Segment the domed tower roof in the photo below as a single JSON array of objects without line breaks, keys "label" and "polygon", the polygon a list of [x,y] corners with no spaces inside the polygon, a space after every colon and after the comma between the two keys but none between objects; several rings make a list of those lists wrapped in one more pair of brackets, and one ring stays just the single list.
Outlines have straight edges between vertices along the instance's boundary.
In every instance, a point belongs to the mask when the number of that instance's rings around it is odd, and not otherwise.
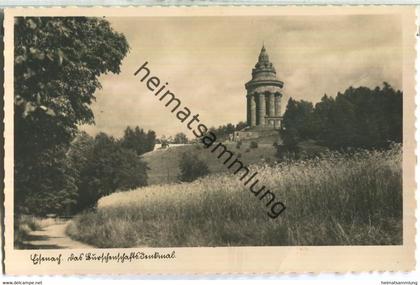
[{"label": "domed tower roof", "polygon": [[258,61],[252,71],[252,80],[245,84],[245,87],[248,89],[262,85],[267,86],[276,86],[282,89],[283,85],[283,82],[277,79],[276,71],[272,63],[270,62],[269,57],[264,45],[263,45],[258,57]]},{"label": "domed tower roof", "polygon": [[271,73],[273,73],[275,77],[276,71],[273,65],[269,60],[269,57],[267,53],[264,45],[263,45],[258,58],[258,62],[256,64],[254,69],[253,70],[253,75],[264,71]]}]

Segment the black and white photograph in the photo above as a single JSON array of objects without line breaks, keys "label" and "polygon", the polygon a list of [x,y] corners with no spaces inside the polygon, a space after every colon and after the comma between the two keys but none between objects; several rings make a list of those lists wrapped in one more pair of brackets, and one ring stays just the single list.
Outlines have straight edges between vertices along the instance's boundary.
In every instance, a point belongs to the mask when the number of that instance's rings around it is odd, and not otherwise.
[{"label": "black and white photograph", "polygon": [[[13,99],[13,187],[12,191],[13,225],[13,241],[13,252],[31,253],[30,264],[63,262],[60,257],[42,257],[55,252],[69,252],[66,263],[89,257],[97,260],[156,259],[176,262],[180,255],[177,248],[256,249],[269,248],[327,250],[356,248],[352,256],[366,248],[397,250],[394,266],[408,267],[413,258],[405,247],[412,247],[414,194],[412,170],[408,170],[414,158],[413,141],[414,116],[404,103],[414,104],[412,81],[407,81],[409,72],[414,72],[411,49],[407,44],[404,16],[409,10],[396,7],[395,11],[337,13],[332,9],[325,13],[234,14],[204,13],[199,9],[184,13],[145,15],[99,12],[64,15],[47,11],[42,15],[21,14],[17,9],[6,25],[12,39],[9,62],[13,64],[10,80]],[[129,256],[89,254],[101,249],[140,249],[146,250]]]}]

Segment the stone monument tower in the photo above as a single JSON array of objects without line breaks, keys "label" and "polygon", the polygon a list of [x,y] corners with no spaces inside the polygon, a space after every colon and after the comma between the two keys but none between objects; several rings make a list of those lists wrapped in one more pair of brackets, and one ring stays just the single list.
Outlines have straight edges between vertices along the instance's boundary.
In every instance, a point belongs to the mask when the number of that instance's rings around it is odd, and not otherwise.
[{"label": "stone monument tower", "polygon": [[277,79],[276,71],[273,65],[270,61],[264,45],[263,46],[259,56],[258,61],[252,71],[252,79],[248,82],[245,85],[247,92],[247,124],[250,129],[277,129],[281,128],[281,102],[283,82]]}]

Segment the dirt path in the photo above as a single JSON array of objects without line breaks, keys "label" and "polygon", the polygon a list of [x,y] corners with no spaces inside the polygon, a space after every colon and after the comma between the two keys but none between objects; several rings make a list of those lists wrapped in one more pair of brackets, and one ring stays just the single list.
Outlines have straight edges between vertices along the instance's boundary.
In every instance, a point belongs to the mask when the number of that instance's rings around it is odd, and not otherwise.
[{"label": "dirt path", "polygon": [[30,232],[24,244],[25,248],[32,249],[70,249],[91,248],[95,248],[91,246],[74,240],[66,235],[65,230],[67,226],[72,220],[68,220],[66,221],[56,221],[50,225],[46,226],[40,230]]}]

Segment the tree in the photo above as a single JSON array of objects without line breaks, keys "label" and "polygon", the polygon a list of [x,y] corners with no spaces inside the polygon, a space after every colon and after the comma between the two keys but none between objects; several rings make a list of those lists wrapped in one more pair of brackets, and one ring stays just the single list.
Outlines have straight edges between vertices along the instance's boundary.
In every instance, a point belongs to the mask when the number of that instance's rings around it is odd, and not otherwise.
[{"label": "tree", "polygon": [[209,169],[206,163],[198,158],[198,157],[199,156],[188,153],[184,153],[179,163],[180,174],[178,177],[180,181],[186,182],[190,182],[195,180],[200,177],[207,175],[210,173]]},{"label": "tree", "polygon": [[150,130],[149,130],[146,135],[146,150],[147,152],[152,151],[154,150],[156,142],[156,133],[154,131]]},{"label": "tree", "polygon": [[180,132],[175,135],[173,143],[176,144],[186,144],[188,143],[188,139],[186,135],[184,133]]},{"label": "tree", "polygon": [[334,135],[331,130],[332,130],[334,122],[333,119],[334,102],[334,98],[327,96],[325,93],[320,102],[315,105],[314,115],[313,118],[314,126],[316,126],[316,132],[314,138],[322,143],[324,140],[330,141],[334,139]]},{"label": "tree", "polygon": [[74,169],[66,155],[66,148],[61,145],[51,148],[39,155],[39,160],[33,171],[29,172],[26,177],[28,185],[32,185],[33,192],[29,193],[28,195],[15,197],[15,204],[18,199],[18,213],[29,213],[33,215],[42,216],[52,213],[60,215],[70,215],[72,211],[77,203],[78,191],[76,177],[76,169]]},{"label": "tree", "polygon": [[154,149],[156,138],[155,132],[150,130],[146,134],[142,128],[141,130],[138,126],[133,129],[131,127],[127,127],[124,132],[124,136],[121,140],[121,144],[124,148],[129,149],[135,151],[137,155],[141,155]]},{"label": "tree", "polygon": [[123,35],[114,31],[105,19],[80,17],[17,17],[15,22],[14,47],[15,55],[14,59],[15,139],[15,208],[17,213],[26,208],[25,203],[33,197],[48,199],[49,194],[55,196],[63,189],[59,186],[65,179],[70,179],[68,173],[63,171],[51,177],[50,173],[54,172],[54,164],[59,157],[64,159],[63,155],[76,133],[78,124],[90,124],[95,121],[90,105],[95,99],[94,92],[101,87],[98,77],[105,72],[119,73],[121,62],[128,50],[128,43]]},{"label": "tree", "polygon": [[94,138],[85,132],[83,131],[79,131],[76,136],[74,140],[72,141],[68,151],[67,155],[71,164],[73,168],[79,170],[84,169],[89,162],[90,155],[93,150],[95,143]]},{"label": "tree", "polygon": [[99,133],[93,141],[93,146],[85,147],[83,149],[85,153],[76,151],[81,144],[73,144],[71,148],[72,154],[77,156],[77,159],[71,160],[80,162],[82,156],[86,158],[85,163],[79,163],[80,167],[79,174],[79,182],[78,187],[79,191],[78,210],[94,206],[98,199],[103,196],[108,195],[118,190],[127,190],[147,185],[147,165],[133,150],[122,147],[120,143],[112,137],[104,133]]},{"label": "tree", "polygon": [[313,137],[315,131],[312,119],[313,110],[313,106],[311,102],[303,101],[296,101],[290,98],[287,105],[286,110],[284,114],[282,124],[283,128],[281,132],[282,136],[286,139],[283,140],[289,145],[295,144],[299,141],[307,139]]}]

